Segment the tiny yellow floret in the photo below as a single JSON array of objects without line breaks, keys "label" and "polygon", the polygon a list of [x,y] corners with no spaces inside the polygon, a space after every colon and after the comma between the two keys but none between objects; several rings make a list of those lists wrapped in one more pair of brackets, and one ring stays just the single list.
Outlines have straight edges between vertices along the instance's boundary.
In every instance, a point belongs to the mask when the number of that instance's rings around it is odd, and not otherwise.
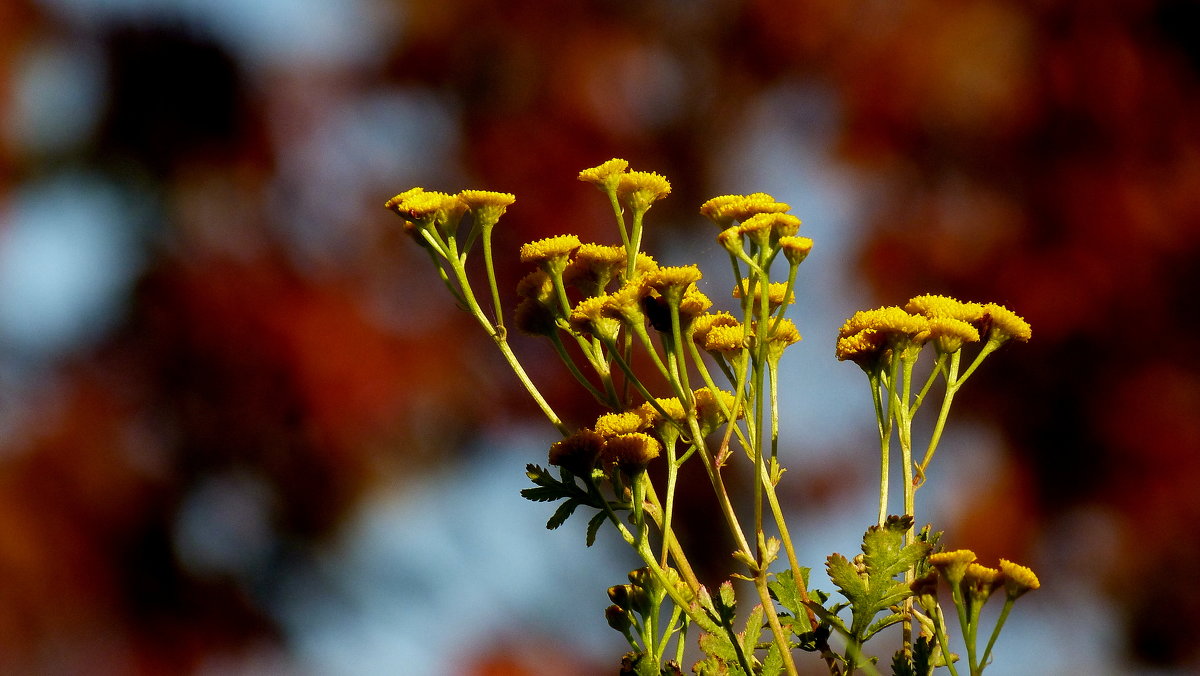
[{"label": "tiny yellow floret", "polygon": [[929,564],[937,569],[942,576],[952,584],[957,584],[962,581],[969,565],[975,561],[977,557],[973,551],[964,549],[947,552],[936,553],[929,556]]}]

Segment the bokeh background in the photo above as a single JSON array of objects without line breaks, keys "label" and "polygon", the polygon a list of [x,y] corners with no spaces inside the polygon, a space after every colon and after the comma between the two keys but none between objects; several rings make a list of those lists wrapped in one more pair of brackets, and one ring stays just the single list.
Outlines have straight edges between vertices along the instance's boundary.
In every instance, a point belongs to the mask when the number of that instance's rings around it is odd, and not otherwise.
[{"label": "bokeh background", "polygon": [[[862,373],[833,359],[834,331],[851,312],[929,292],[1004,303],[1031,321],[1034,340],[998,352],[963,393],[919,509],[957,546],[1030,564],[1045,586],[1019,603],[989,674],[1181,674],[1199,671],[1200,477],[1200,4],[1187,0],[744,0],[506,0],[5,0],[0,5],[0,672],[16,674],[613,674],[624,642],[603,623],[604,591],[634,565],[612,538],[586,550],[580,521],[546,532],[547,507],[520,499],[524,463],[541,462],[553,437],[482,336],[454,306],[382,201],[407,187],[500,189],[519,196],[497,230],[498,267],[508,289],[522,273],[514,248],[535,238],[572,231],[591,241],[615,242],[604,200],[574,175],[615,155],[671,178],[675,192],[651,211],[647,246],[665,263],[703,262],[714,299],[729,287],[714,231],[695,211],[713,194],[766,191],[791,204],[817,248],[801,270],[797,323],[806,341],[792,348],[784,397],[788,502],[812,565],[834,550],[852,554],[873,513],[873,420]],[[515,339],[540,386],[574,425],[597,413],[536,341]],[[697,499],[686,520],[713,580],[727,564],[725,543],[708,541],[714,509]]]}]

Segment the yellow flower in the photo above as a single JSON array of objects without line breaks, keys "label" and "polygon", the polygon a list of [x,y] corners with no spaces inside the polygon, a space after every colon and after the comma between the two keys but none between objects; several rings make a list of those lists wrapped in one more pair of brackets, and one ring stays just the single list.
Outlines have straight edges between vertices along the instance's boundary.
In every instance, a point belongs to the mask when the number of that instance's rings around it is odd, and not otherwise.
[{"label": "yellow flower", "polygon": [[644,321],[644,316],[640,303],[644,293],[642,285],[636,282],[628,282],[615,291],[604,296],[603,312],[605,316],[616,318],[631,324],[637,324]]},{"label": "yellow flower", "polygon": [[962,583],[964,589],[974,601],[979,602],[986,601],[994,590],[1003,584],[1003,576],[999,570],[991,568],[972,562],[966,566]]},{"label": "yellow flower", "polygon": [[887,335],[880,331],[873,329],[865,329],[856,333],[839,338],[836,343],[835,350],[838,361],[853,361],[868,372],[873,370],[878,363],[888,341]]},{"label": "yellow flower", "polygon": [[800,236],[784,236],[779,239],[778,243],[788,261],[793,265],[799,265],[810,253],[814,242],[811,238]]},{"label": "yellow flower", "polygon": [[572,329],[578,333],[594,335],[604,340],[610,340],[615,338],[620,328],[619,320],[605,316],[603,311],[607,298],[603,296],[585,298],[578,303],[569,316],[568,321]]},{"label": "yellow flower", "polygon": [[800,219],[795,216],[781,212],[767,212],[755,214],[741,223],[739,230],[745,234],[753,236],[757,233],[769,233],[777,237],[795,236],[801,224]]},{"label": "yellow flower", "polygon": [[[783,304],[785,300],[784,296],[788,285],[784,282],[773,282],[768,286],[767,295],[769,308],[773,310]],[[732,297],[736,299],[742,299],[742,286],[749,288],[750,278],[743,278],[742,284],[733,286]],[[760,283],[755,289],[755,293],[756,299],[761,297],[762,287]],[[785,299],[788,304],[793,304],[795,300],[794,292]]]},{"label": "yellow flower", "polygon": [[507,207],[515,201],[515,196],[509,193],[478,190],[463,190],[458,193],[458,198],[474,213],[476,221],[481,225],[486,226],[494,225],[505,212]]},{"label": "yellow flower", "polygon": [[864,311],[858,311],[845,322],[839,332],[839,337],[847,337],[865,329],[873,329],[892,337],[906,337],[919,344],[929,337],[929,320],[924,316],[910,314],[897,306],[890,306]]},{"label": "yellow flower", "polygon": [[718,243],[726,250],[733,255],[737,256],[744,251],[743,240],[743,234],[739,226],[733,225],[724,229],[718,234],[717,239]]},{"label": "yellow flower", "polygon": [[712,328],[718,326],[734,326],[738,328],[739,337],[741,334],[741,324],[737,319],[727,312],[721,311],[722,312],[704,314],[695,319],[692,324],[692,339],[703,348],[706,337]]},{"label": "yellow flower", "polygon": [[557,316],[554,310],[534,298],[524,298],[516,307],[514,315],[515,324],[520,331],[529,335],[538,336],[552,336],[558,328],[557,321]]},{"label": "yellow flower", "polygon": [[724,326],[714,325],[706,332],[703,346],[706,351],[720,353],[727,356],[732,356],[741,352],[744,345],[744,331],[741,325],[733,326]]},{"label": "yellow flower", "polygon": [[958,351],[964,343],[975,342],[981,339],[978,330],[968,322],[948,316],[935,315],[929,319],[930,336],[937,350],[942,353],[952,353]]},{"label": "yellow flower", "polygon": [[989,340],[997,340],[1002,341],[1012,338],[1022,342],[1027,342],[1031,337],[1031,327],[1025,320],[1002,305],[987,302],[983,307],[988,322],[990,326],[989,333]]},{"label": "yellow flower", "polygon": [[938,570],[945,579],[952,584],[959,584],[963,579],[969,565],[975,561],[977,557],[971,550],[962,549],[949,552],[934,553],[929,556],[929,564]]},{"label": "yellow flower", "polygon": [[786,318],[779,320],[779,325],[775,330],[767,339],[767,347],[768,357],[773,360],[778,360],[784,349],[788,346],[803,339],[795,326],[793,321]]},{"label": "yellow flower", "polygon": [[414,196],[425,192],[424,188],[419,187],[415,187],[394,196],[385,202],[385,208],[401,213],[403,208],[402,205],[409,199]]},{"label": "yellow flower", "polygon": [[978,322],[984,315],[984,310],[982,304],[971,302],[964,302],[948,296],[929,294],[912,297],[905,306],[905,310],[910,313],[923,315],[929,318],[940,317],[947,317],[971,323]]},{"label": "yellow flower", "polygon": [[585,476],[590,473],[601,453],[605,442],[601,435],[593,431],[584,429],[551,445],[549,452],[549,463],[554,466],[562,467],[578,476]]},{"label": "yellow flower", "polygon": [[1034,572],[1028,568],[1000,558],[999,567],[1004,576],[1004,581],[1007,595],[1014,600],[1029,591],[1040,589],[1040,581]]},{"label": "yellow flower", "polygon": [[678,398],[671,397],[669,398],[656,398],[655,402],[658,406],[667,416],[667,420],[663,419],[662,414],[649,402],[643,403],[637,411],[650,426],[657,426],[661,423],[669,421],[681,422],[686,419],[687,413]]},{"label": "yellow flower", "polygon": [[686,289],[683,297],[680,302],[680,314],[683,319],[692,320],[708,310],[713,304],[711,300],[705,294],[700,292],[693,284]]},{"label": "yellow flower", "polygon": [[545,271],[538,269],[529,273],[518,282],[516,292],[521,298],[531,298],[546,303],[550,302],[554,293],[553,281]]},{"label": "yellow flower", "polygon": [[[726,412],[732,410],[735,400],[735,395],[731,392],[724,390],[717,390],[715,395],[709,388],[701,388],[694,391],[697,414],[702,432],[706,434],[714,430],[721,424],[728,420]],[[739,408],[735,417],[739,419],[744,417],[744,412]]]},{"label": "yellow flower", "polygon": [[637,432],[645,428],[645,419],[636,411],[615,412],[602,415],[596,420],[592,428],[595,432],[607,438],[613,436]]},{"label": "yellow flower", "polygon": [[627,472],[635,472],[642,471],[651,461],[659,456],[662,448],[660,442],[645,433],[636,432],[607,437],[602,456],[606,462],[616,463],[619,468]]},{"label": "yellow flower", "polygon": [[790,210],[790,205],[779,202],[766,193],[756,193],[749,195],[727,195],[713,198],[704,203],[699,211],[722,229],[728,228],[734,222],[744,222],[756,214],[775,213],[781,213]]},{"label": "yellow flower", "polygon": [[654,172],[630,171],[621,175],[617,188],[618,194],[621,198],[633,212],[644,212],[656,201],[668,195],[671,190],[670,182],[664,177]]},{"label": "yellow flower", "polygon": [[622,175],[628,167],[628,162],[622,159],[614,158],[595,167],[583,170],[578,175],[579,180],[592,183],[602,190],[615,190]]},{"label": "yellow flower", "polygon": [[568,256],[582,244],[576,235],[567,234],[543,239],[522,245],[520,249],[520,259],[522,263],[537,263],[542,264],[556,260],[560,261],[565,265]]},{"label": "yellow flower", "polygon": [[611,280],[617,277],[626,267],[626,248],[622,245],[602,245],[591,243],[583,243],[574,253],[564,273],[564,282],[570,283],[588,295],[599,295],[603,293]]}]

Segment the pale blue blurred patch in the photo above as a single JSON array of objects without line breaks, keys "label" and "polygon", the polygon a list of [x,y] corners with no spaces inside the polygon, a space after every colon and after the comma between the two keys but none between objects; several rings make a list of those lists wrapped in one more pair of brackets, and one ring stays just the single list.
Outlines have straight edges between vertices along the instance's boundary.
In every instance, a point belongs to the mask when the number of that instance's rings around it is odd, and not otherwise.
[{"label": "pale blue blurred patch", "polygon": [[9,356],[37,361],[50,359],[94,343],[120,321],[132,283],[141,269],[142,255],[137,240],[137,212],[124,193],[103,179],[80,173],[68,173],[17,187],[0,224],[0,337]]}]

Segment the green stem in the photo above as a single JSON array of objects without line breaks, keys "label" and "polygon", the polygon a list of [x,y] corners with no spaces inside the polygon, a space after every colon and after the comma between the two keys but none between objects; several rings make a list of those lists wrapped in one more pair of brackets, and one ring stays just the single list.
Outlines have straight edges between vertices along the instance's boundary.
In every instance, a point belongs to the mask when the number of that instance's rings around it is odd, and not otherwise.
[{"label": "green stem", "polygon": [[980,667],[981,673],[988,663],[993,647],[997,639],[1013,605],[1015,598],[1011,596],[1007,596],[1003,608],[991,635],[981,658]]}]

